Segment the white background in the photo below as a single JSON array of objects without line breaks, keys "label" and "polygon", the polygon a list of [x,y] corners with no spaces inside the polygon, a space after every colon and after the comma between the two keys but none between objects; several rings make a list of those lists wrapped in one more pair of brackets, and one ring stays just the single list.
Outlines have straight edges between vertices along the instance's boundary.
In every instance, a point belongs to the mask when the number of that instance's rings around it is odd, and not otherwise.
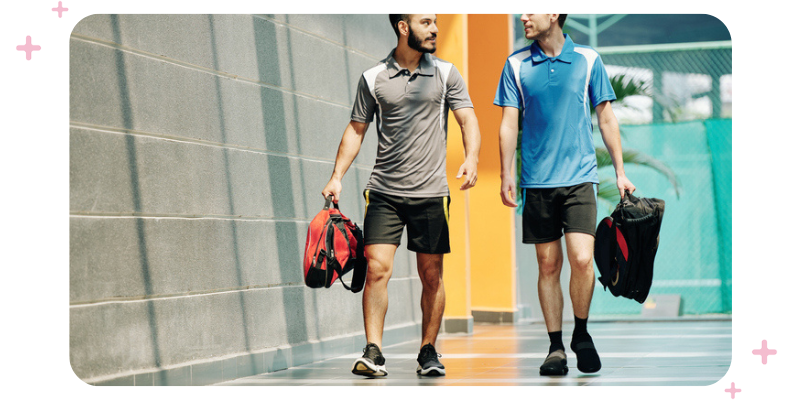
[{"label": "white background", "polygon": [[[204,398],[251,395],[264,397],[405,398],[419,396],[487,399],[496,395],[540,398],[731,399],[726,391],[733,381],[740,390],[735,399],[772,399],[797,397],[793,361],[798,355],[797,323],[798,261],[793,257],[798,248],[798,213],[794,204],[798,173],[797,77],[797,15],[775,1],[746,2],[748,9],[721,1],[659,1],[648,7],[641,1],[564,1],[557,9],[545,2],[446,1],[358,2],[354,3],[228,0],[213,2],[151,0],[123,1],[61,0],[68,10],[61,19],[52,9],[58,6],[58,0],[4,2],[0,40],[2,75],[0,118],[0,178],[2,310],[0,365],[6,398],[62,397],[92,399],[190,396]],[[108,388],[87,386],[73,374],[69,364],[69,217],[69,35],[81,19],[92,14],[299,13],[374,13],[407,12],[417,10],[444,13],[513,13],[528,12],[607,13],[709,13],[725,23],[732,35],[736,93],[733,128],[733,352],[731,369],[721,381],[708,387],[435,387],[413,388],[400,387],[306,388],[301,387],[149,388]],[[762,339],[778,352],[764,366],[752,350],[760,348]],[[27,62],[24,52],[15,50],[29,34],[40,49]]]}]

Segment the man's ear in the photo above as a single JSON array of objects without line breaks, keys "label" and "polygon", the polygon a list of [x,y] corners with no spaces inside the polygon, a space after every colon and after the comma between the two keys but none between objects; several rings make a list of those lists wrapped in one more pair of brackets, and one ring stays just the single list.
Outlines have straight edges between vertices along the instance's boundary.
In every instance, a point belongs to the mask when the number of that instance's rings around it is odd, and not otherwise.
[{"label": "man's ear", "polygon": [[409,27],[408,23],[404,20],[400,20],[398,23],[398,29],[400,33],[401,36],[407,36],[409,33]]}]

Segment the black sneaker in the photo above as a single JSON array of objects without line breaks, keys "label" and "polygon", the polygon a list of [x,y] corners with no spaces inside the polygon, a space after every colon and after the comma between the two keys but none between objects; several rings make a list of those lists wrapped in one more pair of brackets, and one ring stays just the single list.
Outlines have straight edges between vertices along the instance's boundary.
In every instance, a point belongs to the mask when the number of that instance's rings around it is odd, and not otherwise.
[{"label": "black sneaker", "polygon": [[420,352],[417,358],[419,365],[416,370],[417,374],[425,376],[445,376],[445,367],[437,360],[441,355],[437,353],[433,345],[427,344],[420,349]]},{"label": "black sneaker", "polygon": [[385,360],[379,348],[376,344],[370,343],[363,349],[364,353],[363,356],[355,361],[352,368],[352,374],[374,377],[381,376],[386,376],[388,373],[385,367]]},{"label": "black sneaker", "polygon": [[566,355],[565,351],[559,349],[549,354],[540,368],[540,375],[553,376],[561,376],[566,375],[568,371]]}]

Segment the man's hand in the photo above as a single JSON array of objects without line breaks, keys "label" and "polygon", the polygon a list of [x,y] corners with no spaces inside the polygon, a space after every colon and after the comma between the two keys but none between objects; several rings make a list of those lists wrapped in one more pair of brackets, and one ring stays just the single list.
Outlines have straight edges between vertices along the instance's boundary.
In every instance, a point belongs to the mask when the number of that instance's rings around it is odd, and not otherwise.
[{"label": "man's hand", "polygon": [[632,193],[635,191],[636,187],[630,182],[626,176],[622,175],[617,177],[617,185],[620,195],[621,200],[624,196],[626,190]]},{"label": "man's hand", "polygon": [[463,175],[465,178],[459,190],[466,190],[471,188],[475,186],[477,179],[477,163],[473,161],[467,160],[460,167],[456,178],[461,179]]},{"label": "man's hand", "polygon": [[518,205],[516,202],[516,181],[512,178],[502,178],[501,187],[501,199],[504,205],[510,207],[517,207]]},{"label": "man's hand", "polygon": [[322,195],[326,198],[332,195],[333,197],[333,202],[338,204],[340,194],[342,190],[342,186],[340,180],[334,177],[333,176],[322,191]]}]

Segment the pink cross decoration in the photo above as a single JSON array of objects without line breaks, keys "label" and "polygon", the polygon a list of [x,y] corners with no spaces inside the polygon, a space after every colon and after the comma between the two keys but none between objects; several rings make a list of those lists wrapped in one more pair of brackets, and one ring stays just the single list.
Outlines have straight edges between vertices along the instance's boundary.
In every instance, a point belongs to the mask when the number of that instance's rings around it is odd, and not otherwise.
[{"label": "pink cross decoration", "polygon": [[41,46],[37,45],[32,45],[31,38],[31,36],[27,36],[26,39],[26,44],[24,45],[19,45],[15,48],[19,51],[25,51],[26,53],[26,58],[27,60],[31,60],[31,55],[33,51],[37,51],[41,50]]},{"label": "pink cross decoration", "polygon": [[737,393],[738,393],[742,391],[741,389],[737,389],[735,386],[735,383],[732,383],[730,389],[725,389],[725,392],[727,392],[731,393],[731,399],[735,399],[736,392]]},{"label": "pink cross decoration", "polygon": [[57,11],[59,15],[59,18],[62,18],[62,12],[70,10],[67,8],[63,8],[62,3],[61,1],[58,2],[58,6],[57,8],[53,8],[52,11]]},{"label": "pink cross decoration", "polygon": [[763,340],[761,349],[756,349],[752,351],[752,354],[756,355],[760,355],[762,359],[762,364],[767,364],[767,357],[770,355],[774,355],[778,352],[774,349],[768,349],[766,340]]}]

